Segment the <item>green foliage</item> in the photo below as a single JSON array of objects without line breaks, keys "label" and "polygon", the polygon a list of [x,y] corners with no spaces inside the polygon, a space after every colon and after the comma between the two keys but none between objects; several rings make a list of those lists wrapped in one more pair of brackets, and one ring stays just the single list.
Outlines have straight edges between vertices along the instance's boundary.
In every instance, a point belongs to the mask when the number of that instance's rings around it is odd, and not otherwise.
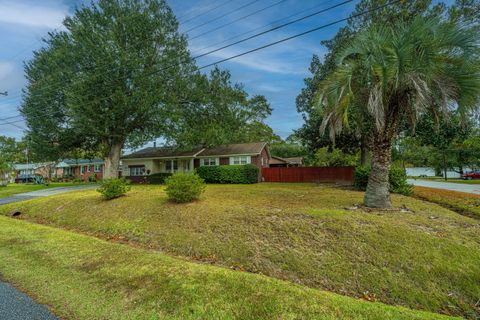
[{"label": "green foliage", "polygon": [[[138,146],[154,137],[166,134],[166,119],[176,113],[172,111],[178,106],[178,93],[189,83],[188,79],[195,70],[188,51],[186,38],[178,32],[178,23],[172,11],[165,1],[147,0],[124,0],[118,1],[100,0],[80,6],[74,14],[64,20],[64,28],[50,33],[44,41],[44,47],[35,52],[33,59],[26,63],[25,70],[28,81],[21,111],[31,132],[32,146],[52,158],[57,159],[77,148],[100,153],[113,161],[112,169],[117,165],[123,145]],[[106,167],[105,175],[116,171]]]},{"label": "green foliage", "polygon": [[[389,173],[390,192],[397,193],[405,195],[411,195],[413,192],[413,186],[407,183],[407,175],[405,169],[397,166],[392,166]],[[355,188],[365,191],[366,190],[371,169],[369,166],[358,166],[355,171],[354,180],[354,184]]]},{"label": "green foliage", "polygon": [[304,157],[308,154],[307,149],[300,145],[295,143],[280,142],[278,143],[274,143],[269,145],[269,150],[271,155],[274,156],[285,158],[294,157]]},{"label": "green foliage", "polygon": [[89,175],[88,181],[91,182],[97,182],[97,173],[93,173],[90,177]]},{"label": "green foliage", "polygon": [[192,173],[176,173],[171,176],[165,179],[166,185],[165,191],[167,195],[170,200],[179,203],[186,203],[195,200],[199,199],[200,195],[205,191],[205,181],[196,174]]},{"label": "green foliage", "polygon": [[340,149],[334,148],[330,151],[328,147],[324,147],[317,150],[314,156],[310,161],[309,165],[314,166],[330,167],[349,166],[355,166],[358,162],[358,157],[355,155],[347,154],[341,151]]},{"label": "green foliage", "polygon": [[193,84],[178,94],[185,96],[185,107],[178,109],[175,115],[175,120],[169,133],[169,138],[175,141],[177,145],[189,146],[196,145],[212,146],[231,143],[253,142],[264,141],[268,142],[280,139],[263,120],[272,113],[272,108],[264,96],[254,96],[250,98],[242,85],[232,82],[230,71],[223,71],[218,68],[214,68],[209,75],[194,75]]},{"label": "green foliage", "polygon": [[123,178],[112,178],[108,179],[103,179],[101,186],[96,190],[102,194],[104,198],[108,200],[120,197],[126,193],[131,190],[130,182]]},{"label": "green foliage", "polygon": [[146,183],[151,184],[164,184],[166,179],[171,176],[172,176],[172,173],[169,173],[163,172],[161,173],[157,173],[146,176]]},{"label": "green foliage", "polygon": [[207,166],[199,167],[197,170],[198,175],[202,178],[208,183],[233,184],[248,184],[257,183],[258,181],[259,168],[253,165],[248,164],[246,165],[235,165],[213,166]]}]

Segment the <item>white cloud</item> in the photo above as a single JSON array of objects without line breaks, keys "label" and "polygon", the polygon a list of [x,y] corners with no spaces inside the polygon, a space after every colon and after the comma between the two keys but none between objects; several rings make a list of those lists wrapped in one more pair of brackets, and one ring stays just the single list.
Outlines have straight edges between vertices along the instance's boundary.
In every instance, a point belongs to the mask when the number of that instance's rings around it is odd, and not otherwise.
[{"label": "white cloud", "polygon": [[0,85],[1,83],[0,92],[7,91],[13,91],[18,93],[25,83],[26,81],[24,77],[23,78],[23,73],[14,62],[4,62],[0,61]]},{"label": "white cloud", "polygon": [[29,5],[11,1],[0,1],[0,23],[24,25],[25,26],[33,27],[54,28],[60,27],[68,11],[67,6],[50,7],[35,5]]}]

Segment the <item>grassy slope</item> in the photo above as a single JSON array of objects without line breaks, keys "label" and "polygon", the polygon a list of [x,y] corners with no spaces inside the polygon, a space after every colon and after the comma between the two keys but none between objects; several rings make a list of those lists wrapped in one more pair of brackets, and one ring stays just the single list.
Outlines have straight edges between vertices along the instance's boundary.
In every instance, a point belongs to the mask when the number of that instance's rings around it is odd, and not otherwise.
[{"label": "grassy slope", "polygon": [[51,183],[47,186],[48,185],[30,184],[9,184],[5,187],[0,187],[0,198],[6,197],[17,194],[27,192],[50,188],[61,187],[75,185],[74,183]]},{"label": "grassy slope", "polygon": [[480,219],[480,195],[468,193],[459,192],[448,190],[435,189],[435,188],[420,187],[416,186],[414,190],[415,195],[420,198],[426,200],[448,207],[467,215]]},{"label": "grassy slope", "polygon": [[28,292],[34,293],[39,302],[48,303],[60,317],[74,319],[226,319],[419,319],[447,319],[442,316],[353,299],[296,285],[262,276],[188,262],[133,247],[112,243],[58,229],[0,217],[0,268],[4,277]]},{"label": "grassy slope", "polygon": [[165,251],[169,253],[233,268],[255,272],[350,296],[367,298],[393,304],[475,318],[475,305],[480,294],[480,224],[476,220],[461,216],[444,208],[407,197],[393,196],[395,206],[405,205],[415,212],[379,212],[347,211],[342,208],[361,202],[362,193],[311,185],[283,184],[259,184],[251,186],[209,186],[203,200],[192,204],[178,205],[167,202],[162,188],[155,186],[135,186],[128,196],[111,201],[103,201],[95,190],[84,191],[0,207],[0,213],[8,214],[14,209],[22,210],[24,218],[88,232]]}]

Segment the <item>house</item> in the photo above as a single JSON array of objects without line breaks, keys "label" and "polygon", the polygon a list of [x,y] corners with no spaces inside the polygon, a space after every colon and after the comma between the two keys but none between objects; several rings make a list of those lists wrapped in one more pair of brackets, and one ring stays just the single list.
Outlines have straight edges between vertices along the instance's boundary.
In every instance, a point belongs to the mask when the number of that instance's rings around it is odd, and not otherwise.
[{"label": "house", "polygon": [[17,164],[12,165],[15,173],[15,183],[23,182],[27,182],[32,181],[34,176],[43,176],[44,178],[48,178],[52,168],[55,164],[52,162],[45,162],[41,163]]},{"label": "house", "polygon": [[[253,164],[260,168],[269,167],[270,155],[267,144],[263,142],[253,143],[231,144],[207,148],[201,147],[195,147],[187,150],[183,150],[173,147],[152,147],[146,148],[122,157],[122,175],[135,182],[142,182],[143,176],[158,173],[190,172],[201,166],[230,165],[238,165]],[[259,170],[259,181],[261,181],[261,170]]]},{"label": "house", "polygon": [[103,175],[103,160],[99,159],[90,160],[80,159],[68,159],[57,162],[32,163],[28,164],[14,164],[15,176],[15,183],[31,181],[34,176],[41,176],[48,179],[54,178],[61,179],[80,179],[84,181],[89,181],[90,177],[95,175],[97,179],[102,179]]},{"label": "house", "polygon": [[304,166],[304,162],[303,157],[296,157],[284,158],[273,156],[272,156],[269,162],[270,167],[302,167]]}]

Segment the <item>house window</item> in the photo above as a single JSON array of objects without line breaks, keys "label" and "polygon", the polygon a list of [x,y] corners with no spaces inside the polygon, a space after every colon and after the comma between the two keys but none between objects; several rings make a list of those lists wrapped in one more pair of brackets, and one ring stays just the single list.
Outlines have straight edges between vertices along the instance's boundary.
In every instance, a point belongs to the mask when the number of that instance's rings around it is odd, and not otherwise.
[{"label": "house window", "polygon": [[201,166],[214,166],[218,165],[218,158],[205,158],[200,160],[202,161],[200,162]]},{"label": "house window", "polygon": [[91,168],[89,164],[87,167],[86,165],[86,168],[87,172],[91,172]]},{"label": "house window", "polygon": [[166,160],[166,171],[168,172],[172,172],[172,168],[174,173],[175,172],[178,170],[178,160]]},{"label": "house window", "polygon": [[230,164],[235,165],[242,165],[249,164],[251,161],[251,157],[249,156],[235,156],[230,158]]},{"label": "house window", "polygon": [[82,176],[85,172],[85,166],[81,166],[80,168],[80,172]]},{"label": "house window", "polygon": [[94,166],[94,172],[101,172],[102,170],[102,165],[97,165],[99,164],[95,165]]},{"label": "house window", "polygon": [[145,175],[145,166],[139,166],[135,167],[129,167],[130,174],[128,175],[133,176],[141,176]]}]

